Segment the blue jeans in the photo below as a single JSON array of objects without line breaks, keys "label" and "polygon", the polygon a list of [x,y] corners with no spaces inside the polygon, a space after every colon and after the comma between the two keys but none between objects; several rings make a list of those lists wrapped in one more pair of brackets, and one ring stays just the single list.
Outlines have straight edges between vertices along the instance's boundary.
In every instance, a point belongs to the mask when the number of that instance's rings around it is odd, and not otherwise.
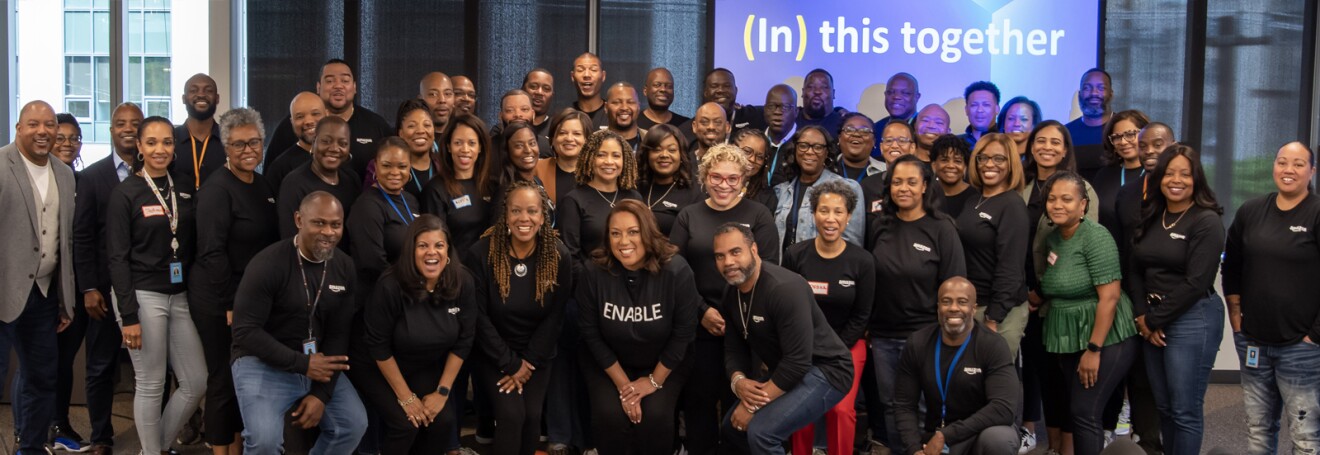
[{"label": "blue jeans", "polygon": [[1198,301],[1182,315],[1164,327],[1166,347],[1158,347],[1143,341],[1145,360],[1153,394],[1161,417],[1161,431],[1165,452],[1173,454],[1194,454],[1200,452],[1204,427],[1204,398],[1208,385],[1208,377],[1213,366],[1223,334],[1224,316],[1224,303],[1218,295],[1210,295]]},{"label": "blue jeans", "polygon": [[[244,453],[250,455],[275,455],[282,452],[286,412],[290,412],[309,393],[312,380],[304,375],[282,371],[269,367],[254,356],[244,356],[235,360],[231,368],[243,423]],[[319,424],[320,434],[309,454],[315,455],[352,453],[362,438],[366,425],[366,411],[347,376],[341,374],[336,382],[332,399],[325,406],[324,413]]]},{"label": "blue jeans", "polygon": [[[31,289],[24,309],[17,319],[10,322],[0,322],[0,345],[11,346],[17,351],[19,365],[17,382],[21,383],[20,394],[15,400],[21,410],[14,413],[25,417],[24,422],[16,422],[22,444],[19,449],[20,454],[45,454],[44,446],[48,438],[48,426],[55,411],[57,367],[58,346],[56,329],[59,321],[59,301],[53,294],[45,297],[34,283]],[[58,284],[53,281],[49,290],[55,291]],[[2,355],[9,356],[7,349]]]},{"label": "blue jeans", "polygon": [[[1320,415],[1320,382],[1315,381],[1315,373],[1320,370],[1320,346],[1302,341],[1285,346],[1264,346],[1256,344],[1247,334],[1235,333],[1234,339],[1237,352],[1242,363],[1241,382],[1243,388],[1248,431],[1248,455],[1277,453],[1281,411],[1287,410],[1294,454],[1320,454],[1320,421],[1314,417]],[[1246,351],[1248,346],[1255,346],[1259,348],[1258,364],[1255,368],[1246,366]]]},{"label": "blue jeans", "polygon": [[[893,451],[898,452],[903,449],[894,416],[894,393],[900,356],[906,344],[906,339],[872,337],[871,342],[871,364],[874,370],[880,401],[879,405],[883,410],[883,425],[871,424],[872,429],[883,427],[885,432],[879,434],[875,434],[871,436]],[[879,420],[878,416],[871,416],[872,421]]]},{"label": "blue jeans", "polygon": [[819,368],[812,366],[796,386],[755,413],[744,432],[733,428],[731,417],[735,408],[731,407],[724,417],[721,429],[723,440],[744,453],[750,453],[754,455],[769,454],[785,454],[783,443],[796,431],[812,423],[822,416],[845,396],[846,392],[835,389],[826,379]]}]

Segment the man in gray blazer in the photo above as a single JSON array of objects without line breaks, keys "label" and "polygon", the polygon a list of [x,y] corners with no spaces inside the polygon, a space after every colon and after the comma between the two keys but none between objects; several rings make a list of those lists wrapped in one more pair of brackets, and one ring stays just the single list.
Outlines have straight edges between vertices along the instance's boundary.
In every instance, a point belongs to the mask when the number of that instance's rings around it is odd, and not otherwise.
[{"label": "man in gray blazer", "polygon": [[0,311],[0,338],[16,349],[21,369],[21,410],[17,413],[26,417],[18,424],[21,454],[45,454],[48,428],[55,407],[56,357],[58,353],[56,334],[67,326],[73,311],[75,297],[71,240],[75,184],[72,170],[60,160],[50,158],[57,129],[56,115],[50,104],[36,100],[22,107],[16,129],[16,142],[0,147],[0,212],[12,218],[0,225]]}]

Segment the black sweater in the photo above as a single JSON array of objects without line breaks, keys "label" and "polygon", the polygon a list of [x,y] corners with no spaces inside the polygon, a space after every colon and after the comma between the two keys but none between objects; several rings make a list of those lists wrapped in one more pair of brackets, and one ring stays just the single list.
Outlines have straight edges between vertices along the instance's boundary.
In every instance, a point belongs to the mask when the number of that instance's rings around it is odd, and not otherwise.
[{"label": "black sweater", "polygon": [[1276,204],[1277,192],[1247,202],[1240,207],[1228,232],[1222,271],[1222,284],[1225,295],[1241,295],[1242,331],[1257,342],[1270,345],[1295,344],[1308,334],[1313,342],[1320,339],[1320,278],[1320,219],[1320,197],[1311,194],[1291,210],[1281,211]]},{"label": "black sweater", "polygon": [[660,230],[666,237],[670,234],[678,216],[682,209],[690,205],[704,201],[706,195],[695,186],[680,187],[676,184],[664,185],[655,185],[645,181],[637,190],[643,197],[642,201],[648,205],[655,217]]},{"label": "black sweater", "polygon": [[986,317],[997,322],[1002,322],[1010,310],[1024,302],[1027,297],[1025,278],[1026,258],[1022,253],[1029,247],[1029,223],[1026,205],[1017,192],[1007,191],[980,201],[980,192],[970,188],[963,193],[973,193],[975,202],[966,206],[956,221],[958,231],[966,258],[967,277],[975,287],[977,295],[977,306],[986,306]]},{"label": "black sweater", "polygon": [[[379,140],[385,137],[392,136],[397,133],[382,116],[360,105],[355,105],[352,116],[347,120],[351,136],[350,148],[352,169],[358,175],[365,175],[368,163],[375,158],[376,151],[380,144]],[[292,127],[290,117],[286,116],[276,127],[269,140],[265,161],[268,165],[278,159],[284,152],[297,143],[298,138]]]},{"label": "black sweater", "polygon": [[[1213,211],[1194,205],[1183,220],[1177,221],[1171,229],[1164,230],[1159,215],[1144,227],[1144,235],[1134,243],[1132,254],[1133,289],[1138,293],[1133,299],[1135,316],[1145,315],[1145,325],[1154,331],[1174,321],[1194,304],[1212,292],[1225,240],[1224,230],[1221,217]],[[1154,308],[1147,305],[1146,296],[1152,293],[1164,296],[1162,303]],[[1165,222],[1174,223],[1179,214],[1168,213]]]},{"label": "black sweater", "polygon": [[860,246],[844,242],[844,251],[838,256],[828,259],[820,255],[813,241],[804,241],[789,247],[783,259],[783,267],[801,275],[808,281],[815,298],[831,327],[846,346],[850,347],[863,337],[868,326],[876,292],[875,258]]},{"label": "black sweater", "polygon": [[234,296],[248,263],[258,252],[279,240],[275,211],[275,199],[272,189],[262,175],[254,174],[253,183],[244,183],[227,169],[212,176],[197,193],[197,257],[189,278],[190,302],[193,311],[221,312],[232,310]]},{"label": "black sweater", "polygon": [[877,286],[887,290],[877,293],[869,329],[872,336],[899,339],[907,338],[911,333],[936,321],[936,299],[938,288],[947,278],[966,275],[965,254],[954,223],[942,214],[927,213],[923,218],[908,222],[895,218],[891,227],[881,230],[873,250],[877,265]]},{"label": "black sweater", "polygon": [[[271,368],[298,374],[307,374],[310,356],[303,354],[302,344],[307,338],[309,328],[317,339],[318,351],[328,356],[347,355],[351,338],[350,331],[357,308],[354,302],[356,275],[352,258],[338,251],[324,263],[314,263],[303,259],[300,266],[299,254],[293,240],[286,239],[264,249],[253,258],[240,284],[235,298],[233,321],[233,359],[254,355]],[[310,394],[316,396],[324,403],[328,404],[340,373],[336,372],[329,383],[312,382]],[[315,317],[311,317],[310,310],[319,288],[321,296],[315,307]],[[325,282],[320,282],[324,272]]]},{"label": "black sweater", "polygon": [[600,369],[605,369],[617,362],[626,370],[649,372],[659,363],[673,371],[681,364],[694,338],[699,318],[697,311],[700,299],[696,292],[692,270],[681,256],[673,256],[655,275],[645,270],[629,271],[613,263],[608,268],[592,263],[587,265],[576,290],[581,340],[593,355]]},{"label": "black sweater", "polygon": [[1091,183],[1099,199],[1098,204],[1099,223],[1105,227],[1116,241],[1122,238],[1122,223],[1120,219],[1121,215],[1118,210],[1119,195],[1122,188],[1133,182],[1138,182],[1144,179],[1144,168],[1126,169],[1119,165],[1110,165],[1102,168],[1097,171],[1094,179]]},{"label": "black sweater", "polygon": [[[280,186],[277,201],[277,214],[279,221],[281,239],[292,237],[297,231],[294,221],[294,213],[298,211],[304,197],[315,191],[325,191],[336,197],[343,207],[345,221],[350,216],[352,206],[362,192],[361,179],[350,169],[341,166],[338,170],[338,182],[335,186],[328,184],[312,171],[310,162],[298,168],[288,175]],[[341,239],[340,249],[347,251],[346,239]]]},{"label": "black sweater", "polygon": [[[451,246],[453,251],[466,252],[490,225],[493,217],[490,197],[481,197],[477,191],[475,179],[459,180],[462,194],[452,196],[444,185],[444,179],[438,177],[430,181],[426,187],[421,203],[425,212],[436,215],[446,222],[452,236]],[[475,267],[475,264],[464,263],[470,267]]]},{"label": "black sweater", "polygon": [[475,285],[472,276],[455,261],[446,266],[459,267],[459,292],[455,299],[446,300],[433,293],[421,300],[403,288],[394,273],[386,273],[375,286],[370,304],[363,309],[364,329],[362,342],[354,345],[355,358],[368,357],[376,362],[394,358],[402,371],[441,367],[450,353],[466,360],[474,343],[477,317]]},{"label": "black sweater", "polygon": [[[195,225],[193,201],[170,188],[165,177],[153,179],[167,204],[163,206],[141,175],[132,175],[113,190],[107,209],[106,240],[110,276],[123,326],[138,325],[136,291],[141,290],[173,295],[187,291],[184,282],[171,283],[171,263],[180,262],[184,272],[191,266],[195,247]],[[176,234],[171,234],[169,218],[166,214],[174,204],[170,199],[177,199],[178,219]],[[179,245],[176,256],[170,244],[176,237]]]},{"label": "black sweater", "polygon": [[[220,138],[220,128],[218,123],[212,126],[208,140],[204,138],[193,139],[187,125],[179,125],[174,129],[175,151],[175,159],[171,173],[179,187],[180,191],[184,193],[193,194],[218,170],[223,169],[227,161],[226,149]],[[194,172],[194,155],[202,160],[198,167],[199,173]],[[201,175],[199,180],[196,175]]]},{"label": "black sweater", "polygon": [[[545,245],[538,245],[524,261],[509,258],[510,269],[520,262],[526,265],[526,275],[520,278],[511,270],[495,271],[488,255],[491,238],[479,239],[468,251],[464,262],[472,270],[476,287],[476,300],[478,309],[477,332],[479,348],[501,373],[508,375],[516,373],[524,359],[535,367],[544,366],[554,358],[563,321],[564,305],[572,296],[573,287],[571,257],[560,242],[554,246],[559,249],[558,280],[554,288],[545,294],[544,302],[538,302],[535,298],[536,271],[539,263],[539,251]],[[495,273],[509,273],[510,289],[507,299],[501,299]]]},{"label": "black sweater", "polygon": [[277,195],[284,179],[296,169],[310,162],[312,158],[311,151],[303,149],[300,145],[295,143],[280,155],[279,158],[270,163],[263,169],[263,173],[274,188]]},{"label": "black sweater", "polygon": [[[935,349],[942,349],[938,375],[946,375],[959,346],[947,346],[942,342],[939,325],[932,325],[915,332],[908,340],[900,356],[894,392],[895,419],[906,453],[919,453],[922,446],[937,429],[944,435],[946,444],[951,446],[978,436],[980,432],[992,426],[1012,425],[1016,418],[1016,411],[1022,400],[1021,387],[1008,346],[1002,337],[978,324],[973,329],[970,340],[947,386],[947,405],[945,409],[945,426],[940,429],[940,410],[946,401],[941,399],[935,376],[938,367],[934,363]],[[923,399],[926,407],[924,424],[919,419],[919,405]]]},{"label": "black sweater", "polygon": [[557,210],[557,226],[562,234],[564,244],[573,255],[583,261],[588,261],[592,251],[601,245],[605,238],[606,223],[612,207],[611,203],[629,199],[642,201],[641,195],[635,190],[622,190],[614,192],[600,192],[587,184],[574,189],[565,196]]},{"label": "black sweater", "polygon": [[356,202],[346,225],[347,237],[351,239],[350,252],[355,260],[359,280],[363,283],[362,289],[372,286],[389,266],[394,263],[404,248],[410,248],[407,232],[409,223],[422,212],[417,201],[410,193],[404,191],[399,195],[388,195],[398,212],[385,199],[386,193],[377,188],[367,188]]},{"label": "black sweater", "polygon": [[[726,286],[722,313],[726,323],[728,337],[724,337],[726,373],[730,376],[739,371],[756,378],[757,364],[764,363],[770,373],[769,380],[786,392],[797,386],[812,366],[817,367],[835,390],[846,393],[851,389],[853,376],[852,359],[848,349],[830,327],[819,306],[814,304],[811,288],[801,276],[763,260],[760,264],[760,273],[751,293],[743,294],[734,286]],[[748,308],[745,324],[739,298]],[[748,333],[744,339],[744,327]]]},{"label": "black sweater", "polygon": [[[685,258],[693,270],[697,289],[703,300],[698,309],[699,317],[712,307],[720,309],[727,283],[715,264],[713,240],[716,229],[723,223],[735,221],[751,227],[762,259],[769,263],[778,263],[780,251],[778,233],[773,216],[767,208],[753,201],[744,199],[725,211],[716,211],[703,201],[689,206],[680,212],[669,240],[679,248],[679,254]],[[708,333],[703,328],[699,333]]]}]

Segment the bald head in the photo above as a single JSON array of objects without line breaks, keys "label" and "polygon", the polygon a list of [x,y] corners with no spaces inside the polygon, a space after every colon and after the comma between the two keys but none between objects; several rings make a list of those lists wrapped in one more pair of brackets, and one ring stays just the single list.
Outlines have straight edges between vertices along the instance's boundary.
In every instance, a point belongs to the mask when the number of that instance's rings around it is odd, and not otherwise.
[{"label": "bald head", "polygon": [[968,279],[962,276],[954,276],[944,281],[940,286],[938,290],[938,296],[970,293],[972,303],[975,304],[975,287]]},{"label": "bald head", "polygon": [[313,261],[324,261],[330,258],[334,249],[342,237],[344,220],[342,203],[327,191],[314,191],[303,198],[298,211],[294,215],[294,221],[298,231],[296,242],[301,253]]},{"label": "bald head", "polygon": [[918,148],[927,151],[932,147],[935,140],[941,135],[950,133],[950,117],[947,111],[941,106],[937,104],[929,104],[920,110],[915,118],[914,127],[916,131]]},{"label": "bald head", "polygon": [[667,112],[673,100],[674,92],[674,82],[672,74],[668,69],[661,67],[653,69],[648,73],[643,91],[643,96],[647,99],[648,109],[657,112]]},{"label": "bald head", "polygon": [[15,142],[21,155],[34,164],[41,166],[47,165],[49,159],[49,155],[54,146],[54,139],[58,129],[58,122],[55,111],[49,104],[43,101],[33,101],[26,104],[20,111],[19,120],[16,126],[16,138]]},{"label": "bald head", "polygon": [[298,136],[300,146],[309,151],[316,135],[318,122],[325,117],[327,111],[324,101],[316,94],[305,90],[294,97],[289,107],[291,124]]},{"label": "bald head", "polygon": [[725,109],[717,102],[712,101],[702,104],[697,110],[691,122],[692,130],[700,145],[704,149],[726,141],[731,130],[731,126],[727,119]]},{"label": "bald head", "polygon": [[208,75],[201,72],[190,77],[185,84],[182,100],[190,119],[199,120],[207,120],[212,119],[216,111],[219,96],[216,82]]},{"label": "bald head", "polygon": [[451,117],[455,96],[452,81],[446,74],[439,72],[431,72],[424,76],[419,85],[419,98],[423,99],[430,109],[433,125],[436,131],[442,131]]},{"label": "bald head", "polygon": [[784,84],[779,84],[772,87],[767,93],[764,108],[764,119],[773,138],[777,140],[784,139],[780,136],[787,134],[796,121],[798,108],[796,102],[797,96],[795,90]]},{"label": "bald head", "polygon": [[955,342],[962,341],[964,336],[969,333],[974,324],[974,317],[976,309],[976,290],[970,281],[960,276],[955,276],[943,282],[938,290],[937,307],[937,319],[941,329],[943,341],[947,344],[955,344]]}]

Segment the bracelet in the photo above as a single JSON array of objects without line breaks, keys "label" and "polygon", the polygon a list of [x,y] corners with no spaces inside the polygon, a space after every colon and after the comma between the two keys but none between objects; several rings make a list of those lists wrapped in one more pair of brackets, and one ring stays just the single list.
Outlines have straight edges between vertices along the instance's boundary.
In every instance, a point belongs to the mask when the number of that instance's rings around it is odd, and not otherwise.
[{"label": "bracelet", "polygon": [[648,374],[648,378],[652,387],[656,389],[657,390],[663,389],[663,385],[659,384],[655,379],[653,375],[654,374]]},{"label": "bracelet", "polygon": [[735,396],[737,395],[736,384],[741,380],[746,379],[745,375],[741,373],[734,375],[730,383],[730,387]]},{"label": "bracelet", "polygon": [[418,396],[414,393],[406,400],[399,400],[398,403],[401,407],[406,407],[416,402]]}]

